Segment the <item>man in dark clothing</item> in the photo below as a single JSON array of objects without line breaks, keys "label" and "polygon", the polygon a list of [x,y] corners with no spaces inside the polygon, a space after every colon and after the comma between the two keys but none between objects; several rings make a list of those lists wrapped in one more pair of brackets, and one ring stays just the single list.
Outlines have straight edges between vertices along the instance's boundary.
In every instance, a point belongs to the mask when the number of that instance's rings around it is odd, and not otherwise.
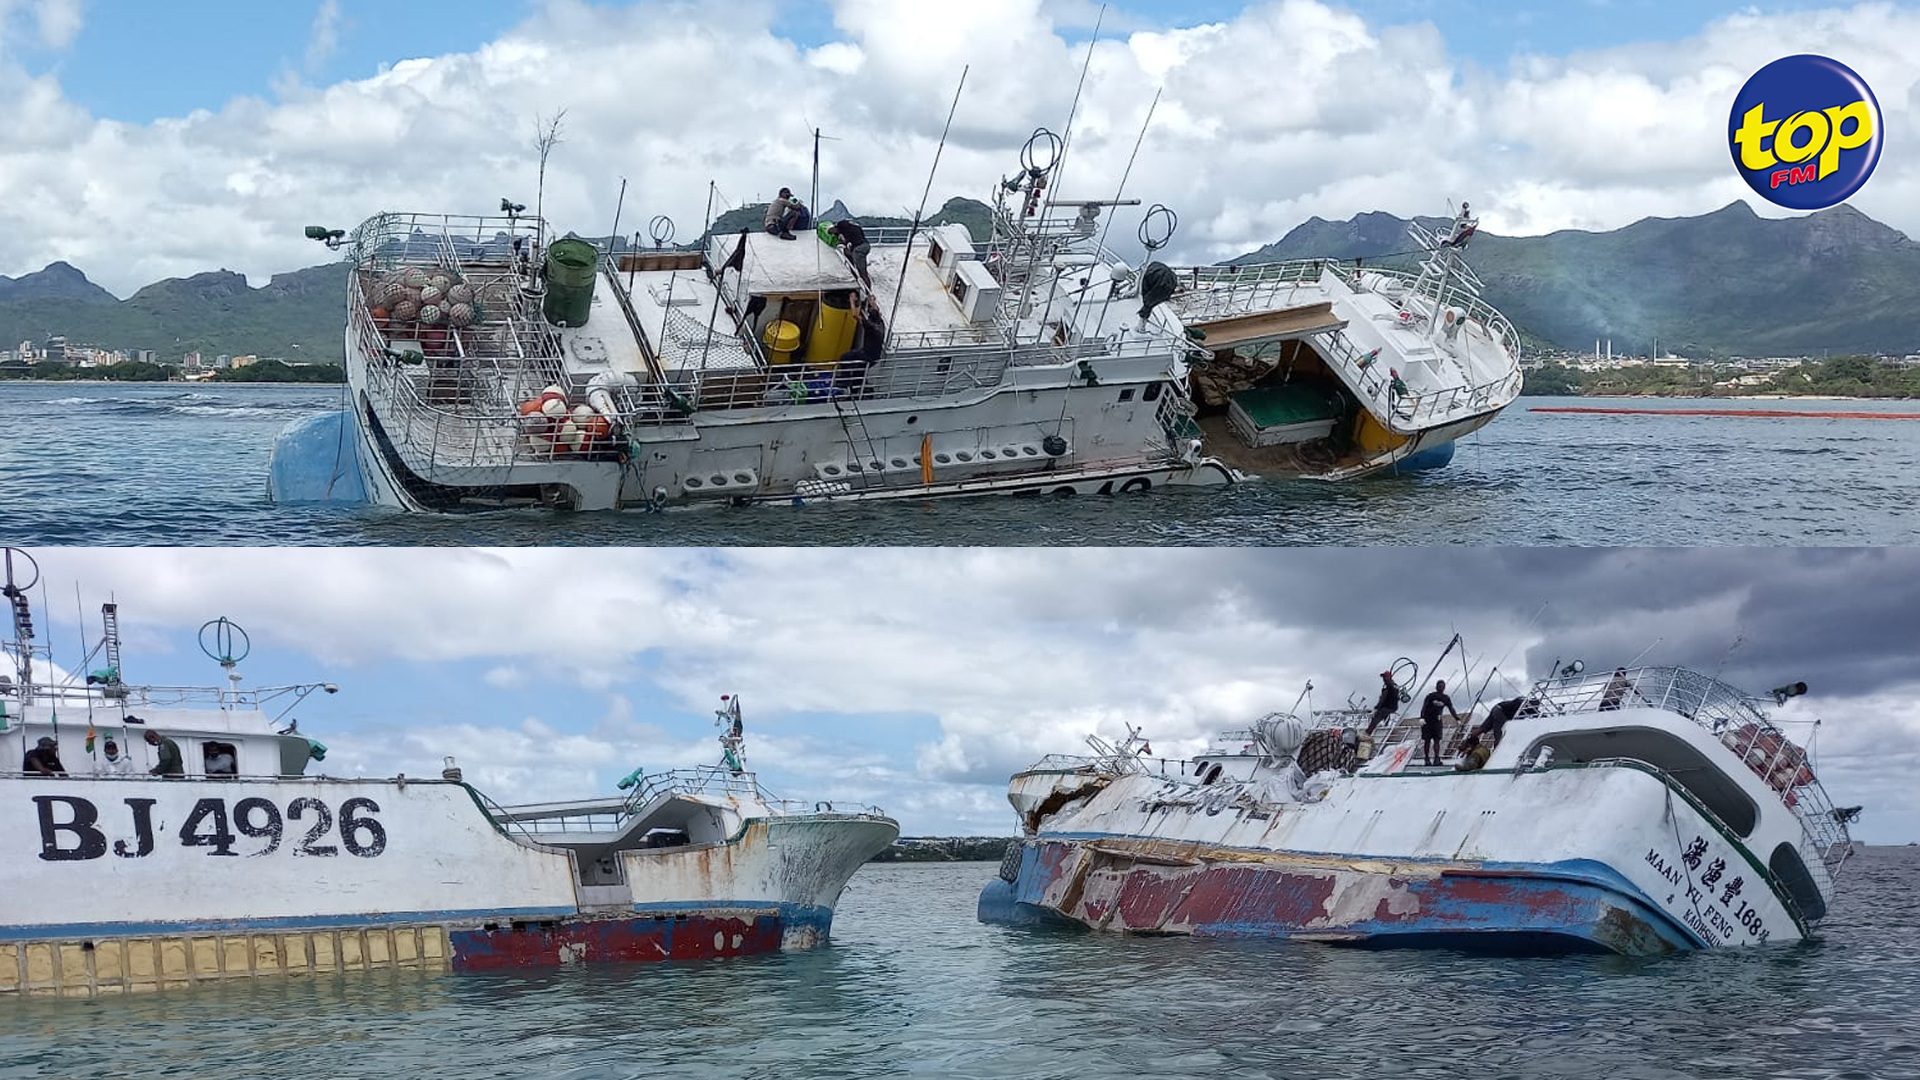
[{"label": "man in dark clothing", "polygon": [[857,222],[851,219],[845,219],[830,226],[829,232],[840,238],[842,247],[853,269],[868,286],[872,285],[867,265],[867,258],[871,248],[863,229]]},{"label": "man in dark clothing", "polygon": [[1399,688],[1393,681],[1391,671],[1382,671],[1381,676],[1383,683],[1381,692],[1366,732],[1371,735],[1380,724],[1391,718],[1398,711],[1401,701]]},{"label": "man in dark clothing", "polygon": [[1445,693],[1446,685],[1444,681],[1437,681],[1433,692],[1424,699],[1422,709],[1422,752],[1425,765],[1437,767],[1442,764],[1440,750],[1443,733],[1441,714],[1443,710],[1451,714],[1456,723],[1462,721],[1449,696]]},{"label": "man in dark clothing", "polygon": [[1499,741],[1506,723],[1516,716],[1524,703],[1524,699],[1518,697],[1496,703],[1490,710],[1486,718],[1472,733],[1476,736],[1490,736],[1495,743]]},{"label": "man in dark clothing", "polygon": [[834,379],[836,390],[858,398],[864,385],[868,368],[882,357],[887,329],[876,299],[869,295],[861,311],[857,343],[839,358]]},{"label": "man in dark clothing", "polygon": [[24,756],[22,770],[26,775],[56,776],[68,775],[57,755],[57,744],[53,738],[43,737],[38,740],[35,748],[27,751]]},{"label": "man in dark clothing", "polygon": [[184,777],[184,767],[182,755],[176,742],[170,738],[162,736],[156,731],[150,729],[144,733],[144,740],[151,746],[158,747],[158,762],[154,768],[150,770],[150,774],[165,777]]}]

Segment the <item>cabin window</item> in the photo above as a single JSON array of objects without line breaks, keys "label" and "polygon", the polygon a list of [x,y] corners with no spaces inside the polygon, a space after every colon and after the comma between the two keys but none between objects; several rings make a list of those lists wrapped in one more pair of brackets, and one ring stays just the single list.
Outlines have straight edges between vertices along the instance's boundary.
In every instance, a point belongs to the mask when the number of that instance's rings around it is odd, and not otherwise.
[{"label": "cabin window", "polygon": [[237,775],[237,750],[234,744],[214,741],[208,741],[202,744],[204,774],[209,777],[231,777]]},{"label": "cabin window", "polygon": [[624,865],[618,852],[609,852],[590,857],[582,853],[576,855],[579,884],[586,886],[620,885],[625,883]]},{"label": "cabin window", "polygon": [[1658,768],[1699,801],[1733,832],[1744,839],[1752,833],[1760,814],[1757,804],[1741,787],[1737,778],[1725,772],[1688,741],[1664,730],[1642,727],[1624,727],[1615,729],[1560,732],[1539,737],[1519,758],[1533,761],[1542,747],[1552,749],[1554,764],[1575,764],[1607,759],[1632,759]]},{"label": "cabin window", "polygon": [[1142,400],[1148,402],[1154,402],[1160,395],[1163,384],[1158,382],[1148,384],[1142,395]]},{"label": "cabin window", "polygon": [[1826,904],[1803,859],[1792,844],[1783,842],[1774,849],[1769,859],[1769,868],[1790,896],[1802,917],[1812,922],[1823,918],[1826,912]]},{"label": "cabin window", "polygon": [[1121,390],[1119,394],[1118,401],[1124,403],[1132,401],[1134,396],[1134,388],[1129,387]]}]

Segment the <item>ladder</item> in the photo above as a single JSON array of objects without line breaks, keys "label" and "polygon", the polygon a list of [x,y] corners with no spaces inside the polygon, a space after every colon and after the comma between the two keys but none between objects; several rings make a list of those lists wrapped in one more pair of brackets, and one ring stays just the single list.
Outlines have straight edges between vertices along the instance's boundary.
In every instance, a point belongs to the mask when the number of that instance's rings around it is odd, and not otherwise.
[{"label": "ladder", "polygon": [[[868,467],[882,464],[880,455],[855,398],[850,395],[847,400],[847,410],[841,410],[838,397],[834,399],[836,410],[840,412],[844,432],[847,436],[850,453],[862,466],[859,472],[862,488],[885,484],[885,479],[880,469]],[[860,460],[861,448],[855,444],[854,434],[847,422],[848,409],[852,414],[853,425],[858,427],[860,440],[865,443],[866,459]]]},{"label": "ladder", "polygon": [[102,685],[102,694],[109,698],[126,698],[126,693],[121,666],[120,639],[117,622],[117,603],[102,603],[101,610],[103,625],[103,643],[108,677]]}]

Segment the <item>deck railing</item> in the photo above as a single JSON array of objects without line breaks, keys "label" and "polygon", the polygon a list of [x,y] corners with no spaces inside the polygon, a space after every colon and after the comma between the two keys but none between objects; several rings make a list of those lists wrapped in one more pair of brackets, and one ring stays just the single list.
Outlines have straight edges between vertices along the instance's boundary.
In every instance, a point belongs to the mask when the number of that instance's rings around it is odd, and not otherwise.
[{"label": "deck railing", "polygon": [[1539,684],[1532,695],[1542,712],[1559,715],[1646,706],[1675,713],[1709,731],[1769,785],[1804,826],[1801,847],[1802,859],[1826,891],[1853,850],[1846,825],[1812,770],[1805,750],[1769,719],[1762,707],[1765,701],[1698,672],[1676,667],[1641,667],[1552,680]]}]

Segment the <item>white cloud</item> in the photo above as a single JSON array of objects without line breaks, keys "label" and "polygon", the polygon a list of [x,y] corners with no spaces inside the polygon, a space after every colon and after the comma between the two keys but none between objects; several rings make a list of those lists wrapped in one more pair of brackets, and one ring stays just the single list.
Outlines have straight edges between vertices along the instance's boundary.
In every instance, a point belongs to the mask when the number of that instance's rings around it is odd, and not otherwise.
[{"label": "white cloud", "polygon": [[487,684],[499,689],[515,689],[525,686],[527,682],[527,674],[520,668],[513,665],[501,665],[487,670],[482,677]]},{"label": "white cloud", "polygon": [[[836,40],[806,49],[780,37],[776,5],[709,2],[615,9],[551,0],[520,25],[469,54],[400,56],[368,78],[311,89],[287,85],[278,102],[245,96],[187,116],[138,125],[90,117],[67,101],[53,77],[30,78],[0,58],[0,100],[11,120],[0,136],[0,230],[12,238],[0,273],[16,274],[68,258],[121,294],[154,279],[228,265],[253,278],[315,262],[322,254],[299,236],[305,223],[353,224],[381,209],[429,207],[480,213],[506,193],[531,202],[535,164],[526,135],[535,114],[568,109],[569,138],[553,156],[545,205],[560,227],[602,232],[612,220],[618,176],[629,177],[628,217],[671,214],[684,237],[698,232],[709,179],[734,204],[807,180],[814,125],[836,136],[822,156],[822,194],[869,213],[896,213],[917,203],[960,69],[971,69],[933,193],[981,196],[1014,167],[1019,143],[1037,126],[1064,123],[1083,61],[1091,7],[1080,0],[1005,0],[957,5],[841,0],[832,9]],[[1340,219],[1367,209],[1430,214],[1465,196],[1493,232],[1616,227],[1642,216],[1703,213],[1745,196],[1772,216],[1733,174],[1723,136],[1727,104],[1746,74],[1792,47],[1843,57],[1877,89],[1892,147],[1920,138],[1920,119],[1902,104],[1920,83],[1920,12],[1884,4],[1789,15],[1729,14],[1687,41],[1633,45],[1561,57],[1523,57],[1496,73],[1459,61],[1432,22],[1380,23],[1316,0],[1276,0],[1213,24],[1153,31],[1110,19],[1094,52],[1061,193],[1110,197],[1156,89],[1164,94],[1125,194],[1175,207],[1184,222],[1171,256],[1194,261],[1233,256],[1272,240],[1311,215]],[[1854,205],[1910,233],[1920,227],[1920,168],[1890,152]],[[338,24],[321,5],[308,57],[325,54]],[[57,37],[72,4],[37,7]],[[1138,209],[1122,211],[1112,236],[1129,238]]]},{"label": "white cloud", "polygon": [[341,17],[339,0],[322,0],[317,10],[309,35],[309,39],[305,55],[305,69],[309,75],[317,74],[337,50]]},{"label": "white cloud", "polygon": [[[554,798],[602,789],[632,768],[714,760],[711,730],[669,732],[636,715],[632,687],[704,718],[724,691],[746,700],[751,759],[787,778],[780,795],[880,803],[918,832],[1007,830],[1006,776],[1047,753],[1080,753],[1090,732],[1113,740],[1139,725],[1161,755],[1194,753],[1216,732],[1297,704],[1310,679],[1314,708],[1372,695],[1381,665],[1405,652],[1425,669],[1456,629],[1472,652],[1475,690],[1494,665],[1517,679],[1566,654],[1617,664],[1653,644],[1646,660],[1809,680],[1817,690],[1787,713],[1825,718],[1815,745],[1833,799],[1869,805],[1866,836],[1920,837],[1920,806],[1906,781],[1920,753],[1920,711],[1892,620],[1911,607],[1910,560],[1893,551],[1873,560],[1764,552],[1432,552],[1410,564],[1381,552],[1228,552],[1168,550],[685,550],[71,549],[39,555],[54,595],[80,579],[89,596],[114,591],[129,641],[189,631],[218,611],[251,631],[256,655],[319,657],[348,700],[369,667],[398,661],[420,687],[453,676],[436,665],[460,661],[493,688],[581,692],[607,704],[588,724],[551,715],[374,716],[329,735],[324,702],[303,712],[303,725],[335,749],[329,770],[433,775],[447,753],[500,801]],[[928,734],[877,746],[848,735],[843,718],[918,717]],[[1536,622],[1533,597],[1550,583],[1556,606]],[[1457,651],[1439,674],[1453,682],[1462,674]],[[164,661],[142,655],[128,661],[151,673]]]}]

